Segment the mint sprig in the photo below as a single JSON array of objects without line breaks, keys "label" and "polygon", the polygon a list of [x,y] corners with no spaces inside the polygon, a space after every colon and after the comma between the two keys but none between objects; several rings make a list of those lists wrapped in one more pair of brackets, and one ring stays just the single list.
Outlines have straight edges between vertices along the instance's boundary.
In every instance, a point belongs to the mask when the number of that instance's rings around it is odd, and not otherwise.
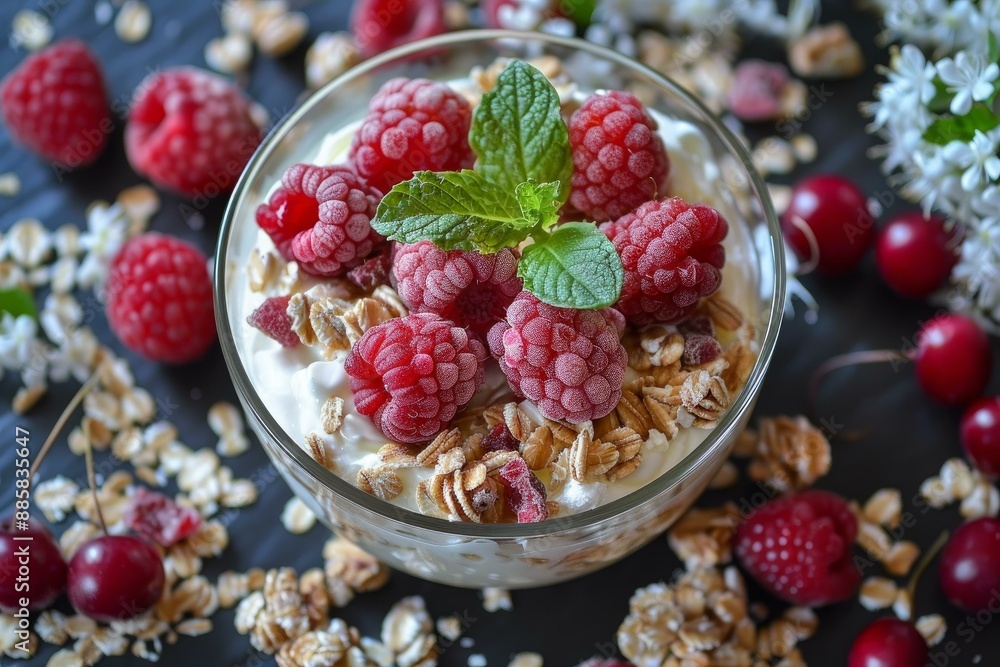
[{"label": "mint sprig", "polygon": [[396,186],[382,199],[371,225],[386,238],[406,243],[428,240],[445,250],[457,249],[491,253],[532,240],[525,248],[517,270],[526,288],[544,302],[561,307],[588,309],[605,307],[618,301],[624,276],[623,267],[613,245],[593,223],[576,222],[559,225],[559,212],[568,196],[572,165],[567,127],[562,118],[558,94],[543,73],[521,61],[514,61],[501,73],[494,89],[485,95],[473,118],[469,141],[478,158],[474,169],[457,172],[417,172],[412,179]]},{"label": "mint sprig", "polygon": [[16,318],[21,315],[27,315],[37,320],[38,316],[32,295],[25,290],[18,288],[4,289],[0,291],[0,313],[5,312]]},{"label": "mint sprig", "polygon": [[989,107],[981,103],[976,103],[966,115],[957,117],[953,116],[942,117],[935,120],[925,131],[923,139],[931,143],[943,146],[953,141],[969,142],[974,138],[977,130],[986,133],[1000,125],[1000,117],[994,114]]}]

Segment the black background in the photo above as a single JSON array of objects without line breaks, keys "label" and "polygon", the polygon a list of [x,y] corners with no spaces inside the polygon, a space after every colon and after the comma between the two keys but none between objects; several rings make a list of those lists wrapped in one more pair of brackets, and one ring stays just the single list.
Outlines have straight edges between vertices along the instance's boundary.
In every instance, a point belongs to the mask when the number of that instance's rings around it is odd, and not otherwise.
[{"label": "black background", "polygon": [[[637,587],[672,578],[680,565],[662,537],[625,561],[575,582],[513,594],[513,612],[485,613],[477,592],[434,585],[397,573],[385,589],[359,597],[339,615],[374,637],[389,606],[405,595],[423,594],[434,617],[457,613],[473,620],[467,633],[475,647],[443,649],[441,665],[464,665],[471,653],[483,653],[492,665],[506,665],[511,653],[529,650],[542,652],[548,665],[571,665],[592,655],[613,651],[616,628],[627,613],[627,601]],[[957,508],[919,512],[911,504],[922,480],[936,473],[946,458],[961,454],[956,430],[961,412],[936,405],[922,394],[909,367],[846,369],[827,379],[821,397],[823,416],[847,430],[866,429],[862,440],[835,443],[833,470],[819,485],[862,501],[881,487],[899,487],[915,520],[902,536],[927,548],[942,531],[959,523]],[[811,371],[827,357],[851,350],[904,347],[934,308],[895,297],[878,279],[871,253],[853,275],[832,281],[810,276],[803,280],[822,306],[818,323],[809,326],[800,317],[786,320],[757,411],[759,415],[796,414],[805,411],[805,387]],[[214,3],[149,0],[154,19],[151,35],[140,44],[123,44],[110,26],[96,24],[93,0],[4,0],[0,5],[0,33],[7,35],[15,9],[34,8],[50,15],[57,39],[72,36],[84,39],[101,59],[113,101],[125,101],[148,70],[178,65],[204,65],[203,50],[207,40],[222,33]],[[874,17],[853,11],[843,2],[823,5],[823,20],[846,20],[862,44],[870,67],[858,80],[822,84],[815,97],[829,98],[803,126],[819,140],[820,159],[796,173],[832,172],[848,175],[895,212],[910,205],[897,201],[866,151],[875,141],[866,135],[857,104],[869,98],[878,77],[870,66],[888,58],[874,43],[879,27]],[[5,129],[0,128],[0,172],[17,171],[24,186],[17,197],[0,199],[0,230],[25,217],[36,217],[53,229],[67,221],[84,227],[86,206],[94,199],[114,200],[119,190],[142,181],[126,164],[119,117],[116,130],[104,155],[93,165],[58,180],[46,164],[11,143]],[[212,580],[224,570],[292,566],[300,570],[320,565],[325,531],[319,526],[305,536],[292,536],[280,525],[279,514],[290,493],[257,446],[228,463],[239,476],[252,477],[261,485],[259,502],[235,515],[229,526],[231,543],[221,559],[207,560],[206,572]],[[100,339],[131,361],[138,383],[157,397],[161,415],[179,424],[182,441],[193,447],[212,447],[216,440],[206,424],[207,409],[217,400],[237,401],[219,349],[194,366],[168,367],[148,363],[123,349],[108,332],[103,314],[91,297],[80,298]],[[294,53],[280,60],[256,56],[246,86],[250,95],[271,110],[273,120],[293,106],[304,88],[303,63],[306,45],[321,31],[345,29],[350,2],[334,0],[303,7],[311,20],[310,38]],[[28,428],[37,448],[77,385],[58,385],[29,416],[13,416],[8,407],[18,382],[9,372],[0,385],[3,404],[0,428],[9,442],[0,441],[0,509],[12,508],[13,426]],[[184,638],[163,652],[163,664],[272,665],[274,660],[255,652],[232,627],[233,610],[222,610],[214,618],[216,630],[200,638]],[[945,603],[932,568],[919,588],[915,614],[943,613],[949,624],[948,641],[956,641],[958,657],[937,659],[937,665],[1000,665],[1000,620],[981,626],[970,643],[955,630],[965,617]],[[842,667],[854,636],[875,617],[853,600],[819,611],[820,631],[801,647],[810,666]],[[215,202],[203,210],[205,227],[197,230],[183,216],[177,198],[163,194],[163,205],[151,228],[184,237],[212,255],[224,202]],[[67,452],[64,434],[40,472],[43,479],[61,473],[84,483],[83,460]],[[726,499],[751,499],[757,489],[747,481],[738,489],[707,494],[700,504],[711,507]],[[747,52],[778,59],[781,51],[763,39],[747,38]],[[24,55],[5,47],[0,50],[0,72],[7,73]],[[147,664],[128,656],[102,662],[109,665]],[[780,610],[779,604],[753,588],[750,596]],[[44,665],[52,649],[47,648],[27,664]],[[775,132],[773,126],[751,129],[762,137]]]}]

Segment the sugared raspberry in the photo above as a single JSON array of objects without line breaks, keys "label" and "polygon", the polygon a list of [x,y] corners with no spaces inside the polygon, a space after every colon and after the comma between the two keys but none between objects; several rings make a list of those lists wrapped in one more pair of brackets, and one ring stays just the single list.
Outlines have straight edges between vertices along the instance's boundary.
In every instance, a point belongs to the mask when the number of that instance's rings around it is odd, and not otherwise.
[{"label": "sugared raspberry", "polygon": [[152,73],[140,83],[134,95],[125,130],[126,154],[133,168],[156,184],[191,197],[211,198],[231,190],[262,138],[261,131],[251,117],[249,100],[235,84],[214,73],[194,67],[177,67]]},{"label": "sugared raspberry", "polygon": [[370,418],[383,434],[398,442],[415,443],[428,441],[445,428],[458,411],[467,404],[482,383],[487,353],[482,344],[463,329],[433,313],[418,313],[390,320],[368,330],[352,348],[345,363],[357,410]]},{"label": "sugared raspberry", "polygon": [[80,40],[68,39],[57,43],[29,57],[0,82],[0,113],[12,137],[39,155],[65,168],[71,168],[91,163],[100,155],[113,128],[109,113],[106,91],[98,61],[88,48]]},{"label": "sugared raspberry", "polygon": [[491,349],[513,389],[535,403],[541,413],[548,418],[578,423],[607,416],[620,400],[627,358],[627,354],[619,339],[626,321],[616,309],[578,310],[555,307],[542,302],[525,290],[508,306],[506,319],[493,327],[488,336]]},{"label": "sugared raspberry", "polygon": [[520,443],[513,435],[505,423],[502,421],[498,423],[485,435],[480,444],[481,449],[486,452],[505,451],[518,451]]},{"label": "sugared raspberry", "polygon": [[427,240],[415,244],[398,246],[394,257],[392,275],[397,291],[413,312],[434,312],[461,325],[469,328],[484,339],[490,328],[504,317],[508,305],[522,290],[522,281],[517,276],[517,256],[512,249],[504,249],[492,255],[458,250],[445,252]]},{"label": "sugared raspberry", "polygon": [[392,258],[394,243],[388,242],[381,245],[378,251],[367,259],[359,266],[347,272],[347,279],[354,284],[365,290],[372,290],[376,287],[389,284],[392,265]]},{"label": "sugared raspberry", "polygon": [[685,366],[697,366],[711,362],[720,357],[723,353],[721,345],[715,337],[708,335],[695,333],[684,336],[684,349],[682,357],[682,361]]},{"label": "sugared raspberry", "polygon": [[570,119],[569,132],[573,163],[572,187],[569,199],[570,205],[595,222],[614,220],[662,194],[669,171],[669,161],[662,140],[656,132],[658,125],[634,95],[619,90],[589,97]]},{"label": "sugared raspberry", "polygon": [[287,309],[290,299],[289,295],[269,297],[249,315],[247,320],[249,324],[279,343],[284,347],[297,347],[301,342],[299,336],[292,330],[292,320],[287,313]]},{"label": "sugared raspberry", "polygon": [[503,466],[498,472],[498,476],[505,489],[504,500],[509,510],[515,514],[518,523],[533,523],[543,521],[548,518],[549,514],[547,503],[547,495],[545,486],[529,468],[523,458],[515,458]]},{"label": "sugared raspberry", "polygon": [[647,203],[616,221],[603,224],[600,228],[615,245],[625,269],[625,275],[620,299],[616,306],[630,322],[639,325],[655,322],[675,323],[683,319],[695,309],[700,299],[715,292],[721,283],[721,271],[725,262],[725,252],[721,243],[728,233],[728,223],[715,209],[704,205],[690,205],[676,197]]},{"label": "sugared raspberry", "polygon": [[359,0],[354,6],[350,19],[350,26],[354,36],[354,41],[365,57],[375,56],[391,48],[447,32],[443,0]]},{"label": "sugared raspberry", "polygon": [[743,60],[736,68],[728,94],[728,105],[732,113],[742,121],[753,122],[775,119],[783,115],[784,97],[788,81],[788,71],[783,65],[756,59]]},{"label": "sugared raspberry", "polygon": [[284,173],[281,185],[266,204],[259,205],[256,214],[257,223],[272,239],[283,258],[298,261],[299,268],[310,274],[327,277],[339,276],[362,263],[384,239],[370,225],[378,204],[379,194],[347,168],[339,166],[324,167],[306,164],[295,164]]},{"label": "sugared raspberry", "polygon": [[385,194],[397,184],[410,179],[417,170],[454,171],[472,167],[475,157],[467,141],[473,112],[466,99],[444,84],[423,79],[396,78],[386,83],[371,100],[368,113],[353,140],[348,157],[358,173]]},{"label": "sugared raspberry", "polygon": [[213,291],[206,258],[197,248],[181,240],[156,233],[147,233],[128,240],[112,262],[105,294],[105,310],[111,330],[127,347],[152,360],[173,363],[192,361],[203,355],[217,338],[213,312]]},{"label": "sugared raspberry", "polygon": [[140,485],[132,495],[124,517],[126,527],[144,537],[164,547],[168,547],[196,533],[202,522],[201,515],[196,508],[178,506],[170,497],[151,491]]},{"label": "sugared raspberry", "polygon": [[763,587],[782,599],[799,605],[818,606],[852,597],[860,580],[860,574],[852,560],[852,548],[857,530],[857,522],[850,508],[842,498],[828,492],[813,489],[770,501],[751,514],[739,527],[736,537],[736,553],[742,565]]}]

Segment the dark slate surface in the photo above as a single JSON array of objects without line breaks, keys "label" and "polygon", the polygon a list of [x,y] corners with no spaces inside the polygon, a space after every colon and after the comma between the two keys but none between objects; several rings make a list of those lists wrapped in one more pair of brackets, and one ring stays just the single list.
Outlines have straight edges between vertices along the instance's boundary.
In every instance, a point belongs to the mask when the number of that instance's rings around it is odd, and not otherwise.
[{"label": "dark slate surface", "polygon": [[[492,665],[506,665],[511,653],[528,650],[543,652],[549,665],[571,665],[591,655],[614,652],[614,631],[627,612],[627,601],[636,587],[672,577],[680,564],[661,538],[632,557],[598,574],[558,586],[514,593],[514,612],[484,613],[477,592],[443,587],[398,574],[383,591],[359,597],[341,616],[373,636],[389,606],[404,595],[423,594],[435,617],[455,613],[468,617],[474,648],[449,647],[443,651],[442,665],[464,665],[471,653],[483,653]],[[847,430],[866,429],[864,439],[836,443],[833,471],[819,485],[861,500],[885,486],[901,488],[913,518],[901,536],[928,547],[942,530],[958,524],[957,509],[921,511],[911,503],[921,481],[934,473],[946,458],[961,453],[957,435],[958,411],[934,405],[920,393],[910,368],[869,367],[842,371],[828,379],[822,395],[823,416]],[[760,415],[804,412],[804,390],[811,370],[829,356],[851,350],[903,346],[933,311],[929,306],[901,301],[879,282],[871,254],[854,275],[834,282],[808,277],[804,281],[822,305],[819,323],[811,326],[798,319],[787,321],[757,409]],[[90,44],[103,63],[112,96],[120,108],[148,70],[183,64],[204,65],[202,53],[208,39],[222,33],[214,3],[150,0],[155,20],[150,38],[137,45],[124,45],[109,26],[98,26],[88,0],[5,0],[0,5],[0,32],[7,35],[14,10],[26,6],[50,13],[57,38],[76,36]],[[0,127],[0,172],[17,171],[24,187],[17,197],[0,201],[0,230],[25,216],[37,217],[53,228],[68,221],[83,225],[85,207],[94,199],[112,200],[120,190],[142,180],[129,169],[123,153],[120,117],[109,148],[95,165],[58,180],[46,164],[13,145]],[[252,477],[261,485],[260,502],[230,519],[231,544],[221,559],[209,561],[205,572],[213,578],[226,569],[291,566],[301,570],[321,564],[320,548],[327,535],[319,528],[304,536],[291,536],[279,525],[279,512],[290,494],[257,446],[230,463],[238,475]],[[204,421],[208,407],[217,400],[237,401],[219,350],[195,366],[167,368],[145,362],[125,350],[108,334],[104,318],[92,299],[82,299],[98,335],[132,362],[139,384],[149,389],[190,446],[212,446],[215,440]],[[870,73],[848,82],[816,84],[814,99],[823,101],[804,127],[818,138],[821,158],[800,173],[827,171],[848,174],[894,210],[901,209],[874,163],[864,154],[873,141],[865,135],[856,104],[869,97],[877,75]],[[946,657],[939,646],[935,665],[1000,665],[1000,632],[990,618],[970,621],[945,603],[932,569],[918,591],[917,614],[940,612],[947,618],[956,657]],[[199,638],[184,638],[163,653],[163,664],[272,666],[273,660],[251,650],[247,640],[232,629],[232,610],[215,615],[216,631]],[[8,409],[16,382],[9,374],[1,383],[0,430],[9,441],[0,443],[0,507],[8,512],[12,504],[13,426],[28,428],[37,448],[76,386],[58,386],[30,416],[16,418]],[[820,633],[802,646],[810,666],[844,666],[851,640],[874,616],[852,601],[819,611]],[[303,48],[281,61],[258,56],[249,77],[248,92],[279,117],[290,108],[303,88]],[[176,198],[167,195],[151,227],[187,238],[211,254],[224,205],[218,201],[204,209],[205,228],[195,229],[185,221]],[[871,62],[885,62],[886,55],[875,47],[876,21],[839,3],[824,3],[824,18],[850,21]],[[345,28],[349,2],[333,0],[304,7],[312,22],[311,33]],[[60,472],[84,482],[83,461],[65,450],[65,435],[41,470],[44,478]],[[749,481],[736,491],[706,496],[704,505],[716,504],[726,497],[752,502],[759,491]],[[0,51],[0,72],[8,72],[23,56],[6,47]],[[755,53],[778,58],[774,45],[751,39],[746,46]],[[142,665],[146,662],[129,657],[103,661],[107,665]],[[44,666],[51,648],[26,664]],[[775,128],[761,127],[762,137]]]}]

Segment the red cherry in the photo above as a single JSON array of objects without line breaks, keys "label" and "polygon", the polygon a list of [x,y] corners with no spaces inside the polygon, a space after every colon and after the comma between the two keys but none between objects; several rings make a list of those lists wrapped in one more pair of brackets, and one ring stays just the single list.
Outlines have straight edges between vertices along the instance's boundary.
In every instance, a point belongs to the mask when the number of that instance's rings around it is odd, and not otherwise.
[{"label": "red cherry", "polygon": [[928,660],[928,648],[925,640],[912,624],[896,618],[888,617],[876,620],[866,627],[855,640],[848,657],[848,667],[924,667]]},{"label": "red cherry", "polygon": [[954,531],[942,554],[939,573],[942,589],[951,602],[966,611],[974,613],[992,608],[1000,599],[1000,519],[987,517],[974,520],[964,524]]},{"label": "red cherry", "polygon": [[[860,189],[848,180],[835,175],[818,175],[803,180],[794,186],[789,205],[782,217],[782,228],[786,241],[801,261],[816,260],[818,271],[828,275],[839,275],[849,272],[857,265],[874,238],[874,220],[867,207],[866,199]],[[810,230],[817,247],[813,250],[809,236],[802,228],[803,224]]]},{"label": "red cherry", "polygon": [[987,336],[973,319],[962,315],[948,314],[933,319],[924,325],[918,335],[917,350],[914,359],[918,381],[926,393],[935,400],[948,405],[966,405],[981,394],[989,379],[992,365],[992,353]]},{"label": "red cherry", "polygon": [[1000,395],[980,399],[971,404],[962,417],[960,431],[962,444],[968,457],[979,471],[990,480],[1000,479]]},{"label": "red cherry", "polygon": [[876,245],[876,262],[883,279],[897,293],[910,298],[923,299],[940,286],[950,273],[958,258],[952,244],[954,235],[946,229],[946,222],[942,217],[935,216],[925,219],[919,210],[901,214],[892,219],[879,234]]},{"label": "red cherry", "polygon": [[84,543],[70,561],[67,582],[67,590],[70,601],[77,611],[96,620],[108,622],[136,617],[154,606],[162,594],[165,578],[162,559],[158,551],[149,543],[139,537],[118,535],[104,535]]},{"label": "red cherry", "polygon": [[[67,568],[58,545],[46,527],[29,518],[27,529],[17,531],[12,517],[6,517],[0,523],[0,610],[11,614],[25,606],[32,611],[45,609],[57,598],[65,587]],[[22,561],[24,549],[28,551],[27,563]],[[27,600],[27,604],[22,606],[22,600]]]}]

